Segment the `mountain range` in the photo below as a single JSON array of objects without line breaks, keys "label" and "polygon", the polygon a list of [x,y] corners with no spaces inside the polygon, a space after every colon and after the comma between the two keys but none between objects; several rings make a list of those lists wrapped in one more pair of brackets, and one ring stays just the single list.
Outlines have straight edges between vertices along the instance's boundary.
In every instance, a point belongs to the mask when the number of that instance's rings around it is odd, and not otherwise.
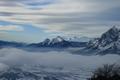
[{"label": "mountain range", "polygon": [[39,43],[33,43],[29,44],[16,42],[12,42],[4,41],[0,40],[0,48],[8,47],[23,48],[61,48],[76,47],[85,47],[87,42],[80,42],[76,40],[75,39],[71,41],[70,39],[66,39],[60,36],[58,36],[52,39],[48,39],[48,38],[43,41]]},{"label": "mountain range", "polygon": [[41,47],[54,48],[62,48],[75,47],[85,47],[86,46],[86,42],[82,42],[72,41],[66,40],[62,37],[61,36],[57,36],[57,37],[50,40],[51,39],[46,39],[42,42],[34,44],[36,43],[34,43],[27,46],[32,47]]},{"label": "mountain range", "polygon": [[12,47],[19,48],[24,47],[28,44],[24,43],[16,42],[12,42],[0,40],[0,48]]},{"label": "mountain range", "polygon": [[[100,38],[97,38],[91,39],[87,42],[82,41],[78,41],[81,39],[76,37],[72,38],[65,38],[64,36],[64,38],[60,36],[54,37],[56,38],[48,39],[48,38],[43,41],[39,43],[26,44],[26,43],[11,42],[5,41],[0,41],[0,48],[8,47],[23,48],[21,49],[27,48],[32,49],[49,48],[54,49],[54,48],[58,49],[73,48],[82,48],[80,47],[84,48],[79,50],[79,51],[76,52],[82,53],[85,54],[83,53],[96,54],[108,54],[106,53],[115,54],[120,54],[120,29],[114,26],[113,27],[109,29],[109,30],[102,34]],[[86,39],[85,37],[84,39]]]}]

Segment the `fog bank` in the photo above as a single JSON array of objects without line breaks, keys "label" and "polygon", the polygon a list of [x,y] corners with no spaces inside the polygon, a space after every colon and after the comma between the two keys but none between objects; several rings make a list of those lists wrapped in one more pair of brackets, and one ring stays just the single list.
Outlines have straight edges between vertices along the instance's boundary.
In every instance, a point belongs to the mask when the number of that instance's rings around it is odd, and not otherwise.
[{"label": "fog bank", "polygon": [[78,55],[74,55],[64,51],[65,52],[59,52],[55,51],[49,52],[29,52],[13,48],[5,48],[0,50],[0,70],[4,70],[2,69],[6,68],[10,66],[21,65],[36,65],[38,64],[44,66],[56,67],[73,68],[85,67],[90,68],[90,67],[93,68],[97,66],[101,66],[103,64],[111,64],[115,63],[120,64],[120,56],[118,55],[113,55],[111,54],[102,56],[98,55],[88,56]]}]

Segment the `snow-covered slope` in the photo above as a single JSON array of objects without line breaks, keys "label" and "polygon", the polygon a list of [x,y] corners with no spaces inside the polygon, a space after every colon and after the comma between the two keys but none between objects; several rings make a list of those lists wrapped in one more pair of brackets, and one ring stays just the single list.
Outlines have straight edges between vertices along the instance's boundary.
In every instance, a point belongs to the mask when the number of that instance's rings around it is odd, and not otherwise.
[{"label": "snow-covered slope", "polygon": [[57,37],[52,39],[51,44],[59,43],[64,41],[64,39],[62,37],[58,36]]},{"label": "snow-covered slope", "polygon": [[87,42],[91,40],[93,38],[83,37],[73,36],[75,37],[64,37],[64,39],[68,41],[79,42]]},{"label": "snow-covered slope", "polygon": [[113,53],[114,54],[115,53],[120,54],[120,29],[114,26],[115,27],[113,27],[106,32],[102,34],[103,35],[99,38],[94,39],[89,41],[87,45],[87,48],[91,49],[96,50],[100,53]]}]

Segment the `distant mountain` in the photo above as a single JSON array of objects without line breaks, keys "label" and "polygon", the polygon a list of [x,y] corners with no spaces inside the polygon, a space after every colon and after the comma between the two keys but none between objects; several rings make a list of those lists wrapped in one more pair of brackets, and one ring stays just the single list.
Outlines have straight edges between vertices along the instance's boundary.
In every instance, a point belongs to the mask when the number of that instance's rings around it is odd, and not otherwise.
[{"label": "distant mountain", "polygon": [[0,48],[2,48],[6,47],[4,48],[9,47],[14,47],[19,48],[24,47],[28,44],[15,42],[4,41],[0,40]]},{"label": "distant mountain", "polygon": [[85,37],[81,37],[75,36],[73,37],[64,37],[65,40],[75,42],[87,42],[91,40],[93,38]]},{"label": "distant mountain", "polygon": [[55,48],[61,48],[74,47],[85,47],[86,43],[87,42],[83,42],[69,41],[65,40],[63,37],[57,36],[57,37],[50,40],[51,39],[46,39],[42,42],[38,43],[35,44],[35,43],[28,45],[31,47],[42,47]]},{"label": "distant mountain", "polygon": [[91,41],[85,42],[79,42],[79,38],[76,37],[71,39],[70,38],[68,39],[64,37],[58,36],[52,39],[48,39],[48,38],[43,41],[44,42],[36,43],[28,44],[24,43],[12,42],[4,41],[0,40],[0,48],[13,47],[15,48],[26,49],[24,50],[28,49],[28,50],[32,49],[37,50],[41,48],[42,49],[51,48],[49,49],[53,48],[54,51],[54,48],[59,49],[63,48],[63,49],[71,47],[69,48],[78,48],[82,47],[83,49],[79,51],[76,52],[76,51],[73,53],[78,53],[78,52],[82,54],[82,53],[85,54],[85,53],[92,54],[90,53],[95,54],[100,54],[102,55],[110,53],[111,54],[120,54],[120,29],[114,26],[115,27],[113,27],[106,32],[102,34],[100,38],[96,38],[89,40]]},{"label": "distant mountain", "polygon": [[12,42],[4,41],[0,40],[0,48],[2,48],[11,47],[24,49],[25,48],[29,49],[30,48],[62,48],[75,47],[85,47],[86,43],[87,42],[83,42],[69,41],[66,40],[62,37],[58,36],[55,38],[51,39],[51,40],[47,38],[48,39],[46,39],[42,42],[38,43],[26,44],[26,43]]},{"label": "distant mountain", "polygon": [[89,41],[87,44],[87,49],[90,49],[87,51],[92,50],[90,51],[95,51],[96,53],[105,54],[109,53],[114,54],[120,54],[120,29],[114,26],[115,27],[113,27],[106,32],[102,34],[103,35],[99,38],[94,39]]}]

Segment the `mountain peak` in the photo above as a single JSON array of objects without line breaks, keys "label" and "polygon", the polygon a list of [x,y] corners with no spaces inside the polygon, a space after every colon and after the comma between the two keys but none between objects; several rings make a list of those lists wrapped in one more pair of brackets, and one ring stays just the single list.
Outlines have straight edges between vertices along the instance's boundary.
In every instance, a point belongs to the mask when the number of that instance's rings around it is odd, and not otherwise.
[{"label": "mountain peak", "polygon": [[56,39],[63,40],[64,40],[61,36],[57,36]]},{"label": "mountain peak", "polygon": [[49,42],[51,40],[48,38],[43,41],[45,42]]},{"label": "mountain peak", "polygon": [[100,41],[102,41],[103,40],[109,42],[107,43],[114,41],[116,41],[118,39],[119,35],[119,33],[120,29],[115,26],[114,26],[102,35]]},{"label": "mountain peak", "polygon": [[111,28],[113,29],[116,29],[117,27],[115,25]]},{"label": "mountain peak", "polygon": [[119,31],[119,28],[115,26],[112,27],[112,28],[107,31],[110,32],[114,32]]},{"label": "mountain peak", "polygon": [[57,36],[57,37],[52,39],[52,44],[57,43],[64,41],[64,40],[61,36]]},{"label": "mountain peak", "polygon": [[45,39],[42,43],[44,45],[49,44],[50,43],[50,39],[49,38]]},{"label": "mountain peak", "polygon": [[99,40],[100,46],[102,46],[102,47],[107,45],[108,44],[109,44],[118,40],[119,36],[119,30],[120,32],[119,28],[118,28],[115,26],[113,26],[113,27],[103,34],[102,35],[100,39]]}]

